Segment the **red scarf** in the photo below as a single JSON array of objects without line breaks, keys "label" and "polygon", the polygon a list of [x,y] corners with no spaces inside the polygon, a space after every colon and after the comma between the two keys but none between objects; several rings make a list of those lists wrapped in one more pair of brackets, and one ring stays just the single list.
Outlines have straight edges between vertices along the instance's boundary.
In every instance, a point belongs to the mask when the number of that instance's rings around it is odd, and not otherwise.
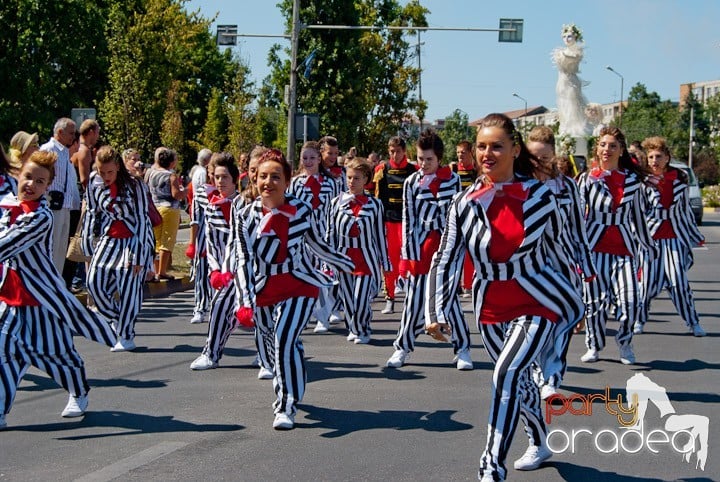
[{"label": "red scarf", "polygon": [[390,168],[395,169],[403,169],[407,167],[408,163],[407,157],[403,157],[403,159],[398,163],[397,164],[391,159],[388,160]]},{"label": "red scarf", "polygon": [[436,198],[442,181],[446,181],[451,179],[452,175],[452,171],[449,167],[445,166],[440,168],[436,171],[435,176],[430,182],[428,187],[432,193]]},{"label": "red scarf", "polygon": [[22,201],[19,205],[10,207],[9,209],[10,213],[10,224],[14,224],[19,216],[22,214],[27,214],[36,211],[40,203],[39,201]]},{"label": "red scarf", "polygon": [[[355,217],[357,217],[363,205],[365,205],[368,201],[368,197],[364,195],[355,195],[353,199],[349,202],[349,206]],[[358,227],[357,222],[354,222],[349,232],[349,236],[354,238],[360,236],[360,231]]]},{"label": "red scarf", "polygon": [[220,208],[226,223],[230,224],[230,211],[232,203],[232,199],[224,197],[218,192],[217,194],[213,193],[209,199],[210,204]]}]

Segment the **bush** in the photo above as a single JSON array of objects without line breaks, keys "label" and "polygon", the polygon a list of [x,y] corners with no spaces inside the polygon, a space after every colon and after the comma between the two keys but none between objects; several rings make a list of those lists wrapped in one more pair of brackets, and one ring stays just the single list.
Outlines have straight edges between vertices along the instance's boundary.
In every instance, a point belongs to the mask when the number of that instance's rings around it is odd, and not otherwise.
[{"label": "bush", "polygon": [[714,154],[710,151],[701,151],[693,158],[693,169],[699,182],[708,186],[717,184],[720,177],[720,168]]},{"label": "bush", "polygon": [[720,185],[712,185],[714,186],[709,186],[702,189],[702,193],[703,205],[707,207],[720,207]]}]

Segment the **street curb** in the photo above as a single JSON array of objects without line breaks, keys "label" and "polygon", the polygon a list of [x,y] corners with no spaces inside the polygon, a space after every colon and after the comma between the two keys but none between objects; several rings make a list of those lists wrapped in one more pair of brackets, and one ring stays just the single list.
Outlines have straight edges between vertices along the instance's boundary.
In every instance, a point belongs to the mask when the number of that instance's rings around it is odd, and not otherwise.
[{"label": "street curb", "polygon": [[708,213],[720,212],[720,208],[712,207],[704,207],[703,210],[703,212]]},{"label": "street curb", "polygon": [[[164,297],[174,293],[193,289],[194,284],[187,275],[184,277],[172,280],[149,283],[145,283],[143,291],[143,299],[151,299]],[[87,292],[83,292],[75,296],[83,305],[87,306]]]}]

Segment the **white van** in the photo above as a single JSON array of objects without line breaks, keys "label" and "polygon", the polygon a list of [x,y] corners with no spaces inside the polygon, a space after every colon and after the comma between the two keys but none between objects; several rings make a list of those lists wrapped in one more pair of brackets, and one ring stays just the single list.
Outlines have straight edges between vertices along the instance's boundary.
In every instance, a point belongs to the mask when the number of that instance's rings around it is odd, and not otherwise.
[{"label": "white van", "polygon": [[670,163],[670,167],[683,170],[687,174],[689,181],[689,202],[695,218],[696,223],[698,226],[702,225],[703,211],[702,199],[700,187],[696,177],[691,168],[686,164],[673,159]]}]

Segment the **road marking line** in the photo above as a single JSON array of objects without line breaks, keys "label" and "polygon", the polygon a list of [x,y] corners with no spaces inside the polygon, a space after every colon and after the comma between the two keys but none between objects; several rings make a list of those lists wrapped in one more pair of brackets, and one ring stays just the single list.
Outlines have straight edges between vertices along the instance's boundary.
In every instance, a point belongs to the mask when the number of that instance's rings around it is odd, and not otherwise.
[{"label": "road marking line", "polygon": [[149,448],[82,477],[77,479],[78,482],[104,482],[113,480],[127,473],[132,470],[147,464],[184,447],[189,444],[185,442],[162,442]]}]

